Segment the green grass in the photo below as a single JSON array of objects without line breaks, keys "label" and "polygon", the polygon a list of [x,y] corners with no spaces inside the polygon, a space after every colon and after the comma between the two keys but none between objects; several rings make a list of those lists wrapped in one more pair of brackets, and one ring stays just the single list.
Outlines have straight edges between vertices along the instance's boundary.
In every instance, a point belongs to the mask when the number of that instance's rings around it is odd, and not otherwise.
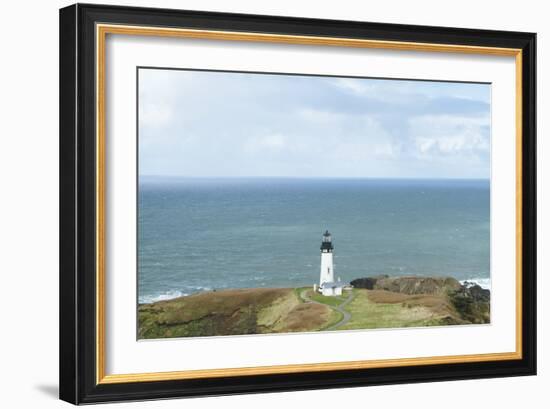
[{"label": "green grass", "polygon": [[330,327],[339,322],[343,318],[343,314],[340,312],[336,310],[331,310],[331,314],[329,319],[325,325],[319,329],[321,331],[325,330]]},{"label": "green grass", "polygon": [[349,322],[339,328],[339,330],[352,329],[394,328],[402,327],[434,325],[433,315],[429,309],[421,306],[406,307],[401,303],[376,303],[369,300],[367,294],[368,290],[358,289],[354,289],[354,298],[352,302],[345,307],[346,311],[350,312],[352,316]]},{"label": "green grass", "polygon": [[348,297],[342,296],[343,297],[337,296],[325,296],[317,292],[313,292],[313,290],[311,290],[308,294],[311,299],[320,303],[331,306],[336,307],[343,303],[346,299]]},{"label": "green grass", "polygon": [[306,302],[307,301],[303,299],[301,294],[302,294],[303,291],[310,289],[310,287],[296,287],[298,288],[294,288],[294,292],[297,297],[302,303]]},{"label": "green grass", "polygon": [[236,335],[287,332],[306,332],[319,330],[334,320],[333,312],[328,306],[304,302],[295,289],[275,289],[263,288],[207,292],[156,303],[140,305],[138,309],[139,330],[137,336],[141,339],[200,336]]},{"label": "green grass", "polygon": [[[273,288],[229,290],[202,293],[176,299],[149,304],[140,305],[138,311],[139,327],[138,338],[157,338],[253,334],[291,332],[306,332],[326,330],[343,319],[343,314],[335,308],[343,308],[351,314],[351,320],[336,330],[412,327],[417,326],[448,325],[467,323],[461,319],[455,308],[445,296],[420,294],[410,295],[382,290],[353,289],[353,298],[345,307],[341,307],[350,294],[346,291],[342,296],[323,296],[309,287],[280,289]],[[308,302],[307,296],[314,302]]]}]

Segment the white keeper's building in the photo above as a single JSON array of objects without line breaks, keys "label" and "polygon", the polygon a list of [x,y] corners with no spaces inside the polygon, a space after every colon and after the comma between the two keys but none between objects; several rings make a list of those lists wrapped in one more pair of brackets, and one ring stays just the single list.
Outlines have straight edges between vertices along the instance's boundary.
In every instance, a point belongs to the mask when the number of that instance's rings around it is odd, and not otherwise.
[{"label": "white keeper's building", "polygon": [[344,284],[340,282],[340,277],[336,282],[334,278],[333,247],[331,234],[327,230],[324,234],[322,239],[321,248],[320,246],[321,255],[320,283],[318,289],[320,293],[326,296],[338,296],[342,294]]}]

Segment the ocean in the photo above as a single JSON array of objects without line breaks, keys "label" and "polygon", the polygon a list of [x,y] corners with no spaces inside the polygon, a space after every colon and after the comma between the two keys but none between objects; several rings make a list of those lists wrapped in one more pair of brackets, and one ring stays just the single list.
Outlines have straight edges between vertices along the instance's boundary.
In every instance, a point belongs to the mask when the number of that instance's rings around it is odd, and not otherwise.
[{"label": "ocean", "polygon": [[414,275],[437,276],[452,276],[459,280],[473,280],[487,288],[490,284],[490,182],[486,180],[423,180],[247,178],[208,179],[145,177],[141,176],[139,186],[138,216],[138,298],[141,304],[209,290],[234,288],[310,286],[319,280],[320,248],[323,231],[330,230],[333,239],[335,276],[347,283],[356,278],[383,274],[393,276]]}]

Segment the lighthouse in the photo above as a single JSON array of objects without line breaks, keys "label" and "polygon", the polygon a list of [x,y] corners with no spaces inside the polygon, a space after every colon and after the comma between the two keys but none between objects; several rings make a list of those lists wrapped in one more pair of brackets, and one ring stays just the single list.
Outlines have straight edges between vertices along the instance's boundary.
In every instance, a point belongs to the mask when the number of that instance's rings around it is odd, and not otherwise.
[{"label": "lighthouse", "polygon": [[321,287],[323,283],[334,282],[333,252],[334,247],[333,247],[331,234],[330,234],[327,229],[323,235],[320,249],[321,251],[321,259],[320,282]]},{"label": "lighthouse", "polygon": [[321,259],[320,278],[319,291],[324,295],[341,295],[343,286],[340,281],[336,282],[334,279],[334,274],[333,253],[334,247],[332,241],[332,236],[327,229],[323,235],[320,249],[321,251]]}]

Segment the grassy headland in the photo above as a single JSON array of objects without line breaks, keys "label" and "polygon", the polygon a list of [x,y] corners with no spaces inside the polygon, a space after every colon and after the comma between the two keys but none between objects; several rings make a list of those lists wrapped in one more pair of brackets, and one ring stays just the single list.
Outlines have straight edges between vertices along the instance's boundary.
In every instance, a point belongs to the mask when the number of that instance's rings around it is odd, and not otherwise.
[{"label": "grassy headland", "polygon": [[248,289],[207,292],[160,302],[140,305],[138,309],[139,327],[138,338],[155,338],[251,334],[314,331],[319,330],[337,314],[325,305],[303,302],[294,289],[284,289],[260,288],[258,289]]},{"label": "grassy headland", "polygon": [[351,282],[356,287],[339,297],[325,297],[307,288],[260,288],[206,292],[150,304],[141,304],[138,309],[139,326],[138,335],[139,339],[199,336],[211,336],[315,331],[331,330],[410,327],[480,323],[489,323],[489,291],[473,285],[462,285],[453,278],[407,277],[392,278],[385,276],[358,279]]}]

